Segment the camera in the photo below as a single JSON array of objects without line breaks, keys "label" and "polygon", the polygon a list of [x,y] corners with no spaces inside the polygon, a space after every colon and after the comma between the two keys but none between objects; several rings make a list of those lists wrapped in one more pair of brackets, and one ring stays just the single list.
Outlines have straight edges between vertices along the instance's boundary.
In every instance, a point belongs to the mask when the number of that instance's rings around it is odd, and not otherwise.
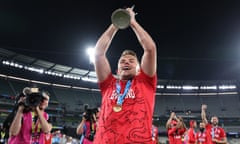
[{"label": "camera", "polygon": [[19,103],[20,106],[22,104],[26,107],[24,108],[34,107],[38,106],[44,99],[45,98],[44,95],[48,95],[46,93],[39,90],[39,88],[31,88],[27,87],[23,89],[23,93],[22,94],[26,97],[25,101]]},{"label": "camera", "polygon": [[42,101],[43,103],[44,98],[45,100],[46,98],[49,94],[48,93],[44,91],[40,91],[39,88],[30,88],[30,92],[26,93],[26,97],[25,106],[28,107],[34,107],[39,106]]},{"label": "camera", "polygon": [[93,117],[94,111],[91,109],[86,109],[84,114],[83,115],[84,118],[88,121],[93,121]]},{"label": "camera", "polygon": [[96,108],[91,108],[93,109],[86,108],[84,113],[83,116],[87,121],[94,121],[94,114],[96,117],[96,115],[98,111],[98,109]]}]

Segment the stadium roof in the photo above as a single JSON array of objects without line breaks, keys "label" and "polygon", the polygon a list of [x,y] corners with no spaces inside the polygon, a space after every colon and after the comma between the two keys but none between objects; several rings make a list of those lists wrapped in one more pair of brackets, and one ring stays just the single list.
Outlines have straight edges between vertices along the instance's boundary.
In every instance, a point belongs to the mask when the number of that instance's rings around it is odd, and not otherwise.
[{"label": "stadium roof", "polygon": [[31,66],[31,67],[40,68],[45,69],[43,70],[54,72],[63,74],[76,75],[81,77],[88,76],[96,78],[96,73],[93,71],[86,70],[72,67],[58,64],[50,62],[32,57],[27,56],[20,54],[4,49],[0,48],[0,59],[3,60],[8,60],[11,62],[15,62],[19,64],[25,64]]},{"label": "stadium roof", "polygon": [[[39,66],[44,66],[52,70],[61,71],[74,74],[84,74],[87,70],[94,71],[85,52],[87,47],[95,45],[96,41],[111,22],[110,19],[112,12],[118,8],[135,5],[135,10],[138,14],[136,17],[142,26],[151,34],[157,45],[158,49],[158,75],[159,79],[177,80],[233,80],[240,79],[240,68],[239,64],[240,58],[239,49],[240,19],[240,1],[222,1],[216,0],[200,1],[184,0],[164,1],[124,0],[120,1],[106,0],[72,0],[54,1],[44,0],[40,1],[24,0],[15,0],[11,1],[2,1],[0,15],[1,20],[0,31],[0,47],[12,51],[9,57]],[[123,49],[134,49],[140,57],[143,52],[136,38],[131,29],[127,29],[118,32],[107,54],[112,66],[112,71],[116,71],[117,60]]]}]

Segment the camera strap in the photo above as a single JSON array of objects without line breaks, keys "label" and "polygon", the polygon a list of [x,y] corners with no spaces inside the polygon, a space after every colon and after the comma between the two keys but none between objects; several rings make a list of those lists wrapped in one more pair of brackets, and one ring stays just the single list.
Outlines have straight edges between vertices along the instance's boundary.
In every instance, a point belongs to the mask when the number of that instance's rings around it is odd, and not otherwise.
[{"label": "camera strap", "polygon": [[91,131],[94,131],[94,123],[90,122],[91,126],[90,125]]},{"label": "camera strap", "polygon": [[39,122],[38,117],[35,112],[31,112],[32,118],[32,141],[34,142],[38,142],[40,137],[41,126]]}]

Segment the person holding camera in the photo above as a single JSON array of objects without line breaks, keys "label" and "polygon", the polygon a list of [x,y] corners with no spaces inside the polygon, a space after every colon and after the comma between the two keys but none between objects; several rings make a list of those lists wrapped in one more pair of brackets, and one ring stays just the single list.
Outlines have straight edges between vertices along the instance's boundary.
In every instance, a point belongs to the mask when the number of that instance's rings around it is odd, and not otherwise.
[{"label": "person holding camera", "polygon": [[9,133],[9,137],[8,144],[44,144],[45,133],[46,134],[50,132],[52,128],[52,125],[48,123],[48,115],[44,110],[47,108],[49,100],[49,94],[46,92],[39,92],[38,90],[29,88],[27,93],[25,93],[25,97],[21,97],[18,102],[18,106],[17,111],[13,120],[10,126]]},{"label": "person holding camera", "polygon": [[81,135],[80,144],[92,144],[94,139],[94,138],[97,128],[98,109],[94,108],[96,109],[87,109],[83,114],[82,120],[78,126],[76,132],[79,135]]}]

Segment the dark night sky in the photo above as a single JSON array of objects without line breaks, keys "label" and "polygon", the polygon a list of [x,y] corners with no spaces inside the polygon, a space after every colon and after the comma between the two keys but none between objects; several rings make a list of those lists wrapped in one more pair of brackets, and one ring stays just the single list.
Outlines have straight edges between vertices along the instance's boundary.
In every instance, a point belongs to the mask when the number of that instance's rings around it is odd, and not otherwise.
[{"label": "dark night sky", "polygon": [[[113,11],[118,8],[135,5],[135,11],[139,14],[135,17],[143,27],[151,34],[157,45],[158,49],[158,79],[196,80],[239,79],[240,77],[240,1],[236,0],[198,0],[174,0],[170,1],[146,0],[65,0],[58,0],[54,1],[50,0],[4,0],[0,2],[0,47],[22,54],[61,64],[85,69],[89,68],[89,61],[85,51],[88,45],[94,46],[98,38],[111,23],[110,18]],[[132,30],[128,28],[117,33],[107,54],[114,72],[115,71],[118,58],[123,49],[133,49],[141,56],[142,50]]]}]

